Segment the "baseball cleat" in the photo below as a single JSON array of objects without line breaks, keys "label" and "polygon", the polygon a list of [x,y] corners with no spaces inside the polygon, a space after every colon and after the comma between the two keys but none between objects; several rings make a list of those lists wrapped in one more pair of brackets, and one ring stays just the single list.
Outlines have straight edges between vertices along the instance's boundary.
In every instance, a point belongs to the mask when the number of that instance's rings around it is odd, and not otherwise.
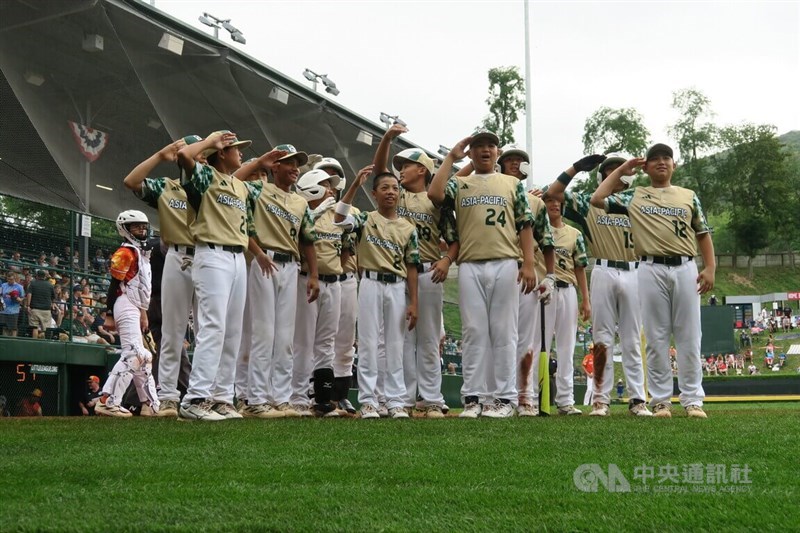
[{"label": "baseball cleat", "polygon": [[559,415],[565,415],[569,416],[576,415],[581,415],[584,413],[578,409],[573,405],[558,407],[558,411],[557,411]]},{"label": "baseball cleat", "polygon": [[125,418],[133,416],[131,412],[121,406],[105,404],[101,402],[98,402],[95,407],[95,411],[96,415],[112,417],[123,417]]},{"label": "baseball cleat", "polygon": [[338,409],[345,411],[350,414],[355,414],[357,411],[350,401],[347,399],[343,399],[338,401]]},{"label": "baseball cleat", "polygon": [[539,416],[539,412],[538,408],[530,404],[524,403],[520,403],[516,410],[518,417],[535,417]]},{"label": "baseball cleat", "polygon": [[496,418],[509,418],[513,416],[514,412],[513,406],[509,403],[505,403],[498,399],[496,399],[493,404],[485,405],[481,417]]},{"label": "baseball cleat", "polygon": [[380,418],[387,418],[389,415],[388,410],[386,404],[382,402],[377,409]]},{"label": "baseball cleat", "polygon": [[596,416],[605,417],[610,415],[609,405],[601,402],[596,402],[592,404],[592,410],[589,414],[589,416]]},{"label": "baseball cleat", "polygon": [[243,415],[236,410],[232,404],[225,402],[217,402],[212,405],[212,410],[226,419],[242,419]]},{"label": "baseball cleat", "polygon": [[631,415],[649,417],[653,416],[652,412],[648,410],[646,404],[643,402],[639,402],[637,403],[632,403],[629,407],[629,412]]},{"label": "baseball cleat", "polygon": [[707,415],[701,406],[695,405],[686,406],[686,410],[688,417],[693,418],[699,418],[704,419],[708,418]]},{"label": "baseball cleat", "polygon": [[[315,413],[310,406],[306,405],[296,404],[291,404],[290,407],[299,414],[300,417],[310,417],[315,415]],[[316,405],[314,409],[316,410]]]},{"label": "baseball cleat", "polygon": [[179,410],[179,418],[186,420],[217,421],[226,420],[223,416],[212,410],[212,402],[208,399],[201,399],[197,400],[193,400],[190,404],[186,405],[182,404]]},{"label": "baseball cleat", "polygon": [[367,404],[361,405],[360,414],[360,418],[365,419],[370,419],[381,418],[377,410],[374,406]]},{"label": "baseball cleat", "polygon": [[445,418],[442,408],[438,405],[429,405],[423,407],[422,411],[426,418]]},{"label": "baseball cleat", "polygon": [[671,402],[661,402],[656,404],[653,408],[653,416],[661,418],[671,418],[672,414],[671,413]]},{"label": "baseball cleat", "polygon": [[278,411],[284,413],[284,417],[301,417],[300,413],[293,409],[288,402],[283,402],[274,407]]},{"label": "baseball cleat", "polygon": [[285,414],[282,412],[277,410],[268,404],[247,404],[241,413],[244,417],[255,418],[269,419],[280,418],[284,418]]},{"label": "baseball cleat", "polygon": [[450,409],[448,405],[447,407],[447,404],[443,404],[442,407],[442,412],[446,415],[448,414]]},{"label": "baseball cleat", "polygon": [[161,402],[159,410],[156,414],[156,416],[161,417],[177,417],[178,415],[179,402],[176,400],[165,400]]},{"label": "baseball cleat", "polygon": [[398,419],[409,418],[408,412],[402,407],[397,407],[388,409],[388,417],[394,419]]},{"label": "baseball cleat", "polygon": [[151,405],[142,403],[140,409],[140,416],[147,417],[152,417],[157,416],[158,411],[154,410]]},{"label": "baseball cleat", "polygon": [[482,412],[482,408],[481,404],[476,401],[474,401],[466,404],[462,412],[459,416],[461,418],[478,418]]}]

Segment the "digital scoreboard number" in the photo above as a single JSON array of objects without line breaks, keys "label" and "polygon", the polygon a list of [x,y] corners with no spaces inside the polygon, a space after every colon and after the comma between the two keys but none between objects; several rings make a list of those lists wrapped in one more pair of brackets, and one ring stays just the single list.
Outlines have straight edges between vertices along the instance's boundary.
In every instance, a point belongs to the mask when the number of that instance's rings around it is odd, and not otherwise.
[{"label": "digital scoreboard number", "polygon": [[61,368],[57,365],[42,363],[12,362],[5,361],[0,363],[0,416],[54,416],[58,414],[59,375]]}]

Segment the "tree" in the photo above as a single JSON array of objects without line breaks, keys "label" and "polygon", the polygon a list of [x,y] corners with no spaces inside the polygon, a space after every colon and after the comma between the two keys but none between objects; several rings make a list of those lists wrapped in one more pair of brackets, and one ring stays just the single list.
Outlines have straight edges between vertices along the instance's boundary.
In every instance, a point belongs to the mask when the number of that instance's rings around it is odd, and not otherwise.
[{"label": "tree", "polygon": [[721,203],[716,193],[717,185],[714,174],[707,159],[700,159],[701,155],[719,146],[717,127],[713,123],[703,121],[704,118],[709,118],[713,116],[709,99],[697,89],[689,88],[673,92],[672,108],[680,111],[680,118],[669,128],[669,132],[677,141],[678,149],[682,160],[674,178],[675,184],[684,185],[695,190],[708,212],[716,212]]},{"label": "tree", "polygon": [[787,224],[794,224],[796,217],[791,215],[791,205],[786,203],[793,197],[791,176],[786,153],[782,144],[775,134],[775,126],[746,124],[740,126],[731,126],[720,129],[720,144],[728,150],[712,157],[720,180],[724,179],[725,188],[730,191],[731,215],[730,224],[738,250],[748,254],[748,275],[752,278],[752,258],[772,241],[773,236],[783,231]]},{"label": "tree", "polygon": [[483,126],[497,134],[500,140],[501,146],[514,142],[513,126],[517,122],[520,111],[524,111],[525,105],[525,83],[517,67],[499,67],[490,69],[488,73],[489,85],[489,96],[486,101],[489,106],[490,115],[483,119]]},{"label": "tree", "polygon": [[[585,154],[619,152],[631,155],[642,155],[646,152],[649,133],[643,124],[643,117],[633,108],[616,109],[607,107],[601,107],[586,120],[584,129],[583,142]],[[591,192],[596,187],[596,171],[591,171],[589,179],[575,180],[574,191],[579,192]]]}]

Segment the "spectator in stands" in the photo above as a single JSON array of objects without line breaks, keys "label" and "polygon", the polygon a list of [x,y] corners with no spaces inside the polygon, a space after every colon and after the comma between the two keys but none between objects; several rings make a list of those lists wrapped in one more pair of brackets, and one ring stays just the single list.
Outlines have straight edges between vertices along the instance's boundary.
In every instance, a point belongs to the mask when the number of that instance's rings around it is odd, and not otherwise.
[{"label": "spectator in stands", "polygon": [[83,416],[95,416],[95,406],[102,394],[100,387],[100,380],[98,376],[91,375],[87,380],[87,390],[79,404],[80,409]]},{"label": "spectator in stands", "polygon": [[95,333],[91,333],[86,323],[86,314],[82,312],[79,306],[72,306],[72,317],[62,322],[62,328],[72,333],[72,342],[107,345],[110,344]]},{"label": "spectator in stands", "polygon": [[17,336],[19,315],[25,294],[24,288],[17,281],[18,273],[11,271],[7,275],[7,282],[0,285],[0,308],[0,324],[2,327],[2,335],[16,337]]},{"label": "spectator in stands", "polygon": [[19,273],[23,272],[22,271],[21,258],[20,252],[14,251],[11,256],[11,260],[8,264],[8,270]]},{"label": "spectator in stands", "polygon": [[94,294],[91,292],[89,284],[82,286],[82,289],[80,297],[82,306],[91,308],[95,306]]},{"label": "spectator in stands", "polygon": [[719,375],[728,375],[728,366],[725,360],[720,356],[717,363],[717,370]]},{"label": "spectator in stands", "polygon": [[786,354],[784,353],[780,353],[779,356],[779,367],[781,368],[785,365],[786,359]]},{"label": "spectator in stands", "polygon": [[791,326],[791,318],[788,316],[783,316],[782,321],[783,331],[786,333],[790,332]]},{"label": "spectator in stands", "polygon": [[57,268],[59,263],[59,258],[56,254],[51,254],[48,259],[48,266],[53,268]]},{"label": "spectator in stands", "polygon": [[774,348],[771,344],[767,346],[767,349],[765,353],[765,359],[764,359],[766,368],[767,367],[771,367],[773,365],[774,359]]},{"label": "spectator in stands", "polygon": [[748,361],[753,362],[753,354],[752,349],[748,349],[744,351],[744,356],[743,358],[745,362]]},{"label": "spectator in stands", "polygon": [[26,308],[28,315],[29,324],[32,328],[31,333],[31,338],[38,339],[41,331],[42,337],[46,329],[51,326],[52,317],[51,311],[55,297],[55,288],[45,278],[45,270],[37,270],[36,279],[29,284],[26,296]]},{"label": "spectator in stands", "polygon": [[53,305],[51,309],[51,313],[56,327],[60,327],[66,312],[68,304],[64,295],[65,293],[61,286],[55,286],[55,296]]},{"label": "spectator in stands", "polygon": [[457,367],[456,363],[451,361],[447,366],[447,373],[450,375],[456,375],[457,371]]},{"label": "spectator in stands", "polygon": [[91,332],[95,333],[112,345],[119,345],[118,338],[104,328],[104,325],[107,314],[107,310],[104,308],[94,320],[90,328]]},{"label": "spectator in stands", "polygon": [[102,249],[98,249],[92,262],[92,266],[94,271],[102,273],[106,273],[108,260],[106,258]]},{"label": "spectator in stands", "polygon": [[42,267],[46,267],[49,265],[47,255],[45,252],[41,252],[38,257],[37,261],[36,262],[37,266]]}]

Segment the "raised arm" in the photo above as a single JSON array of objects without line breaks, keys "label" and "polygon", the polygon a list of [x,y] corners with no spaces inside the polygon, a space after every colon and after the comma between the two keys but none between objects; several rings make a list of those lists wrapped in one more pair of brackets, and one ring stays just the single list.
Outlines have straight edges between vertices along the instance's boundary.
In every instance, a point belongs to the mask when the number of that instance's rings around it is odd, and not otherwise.
[{"label": "raised arm", "polygon": [[591,205],[605,210],[605,200],[612,194],[614,190],[620,182],[622,176],[633,176],[637,169],[644,165],[646,160],[643,158],[634,158],[627,161],[615,169],[598,187],[593,194],[590,200]]},{"label": "raised arm", "polygon": [[389,160],[389,156],[391,144],[395,138],[409,130],[400,124],[393,124],[382,137],[374,156],[373,163],[375,173],[391,172],[391,163]]},{"label": "raised arm", "polygon": [[230,132],[222,133],[218,132],[211,135],[205,139],[189,145],[186,145],[178,151],[178,163],[186,172],[190,177],[195,165],[195,161],[198,155],[208,149],[221,150],[236,140],[236,135]]},{"label": "raised arm", "polygon": [[345,194],[335,208],[334,223],[340,223],[344,222],[349,213],[350,207],[355,197],[358,188],[363,185],[374,168],[374,165],[368,165],[360,170],[353,182],[348,189]]},{"label": "raised arm", "polygon": [[128,189],[134,192],[140,192],[142,184],[149,174],[162,162],[176,162],[178,159],[178,153],[186,144],[185,140],[181,138],[163,148],[135,167],[123,180],[123,185]]},{"label": "raised arm", "polygon": [[232,175],[238,179],[244,181],[255,172],[261,169],[270,169],[277,160],[289,153],[287,151],[279,150],[272,150],[265,153],[258,158],[243,165]]},{"label": "raised arm", "polygon": [[437,171],[428,189],[428,198],[437,206],[441,206],[444,202],[446,185],[450,177],[454,163],[466,157],[466,149],[473,137],[468,137],[458,142],[447,155],[442,164]]},{"label": "raised arm", "polygon": [[547,189],[547,193],[552,197],[556,199],[560,202],[563,202],[564,196],[564,192],[571,181],[579,172],[584,171],[589,172],[606,159],[604,155],[595,154],[581,158],[560,175],[551,183]]}]

